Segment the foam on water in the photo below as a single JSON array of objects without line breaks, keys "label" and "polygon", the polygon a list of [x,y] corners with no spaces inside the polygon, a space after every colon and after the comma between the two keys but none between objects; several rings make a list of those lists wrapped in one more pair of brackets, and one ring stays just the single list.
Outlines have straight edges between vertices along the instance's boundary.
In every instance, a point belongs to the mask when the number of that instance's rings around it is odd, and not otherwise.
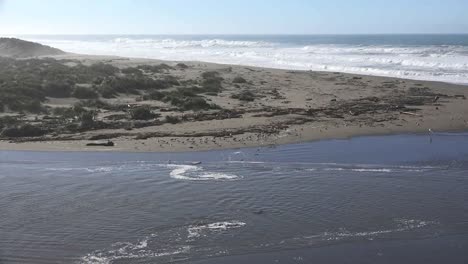
[{"label": "foam on water", "polygon": [[124,245],[119,247],[118,245],[114,246],[116,248],[108,251],[97,251],[89,254],[81,258],[81,263],[86,264],[108,264],[113,263],[113,261],[125,259],[127,260],[132,259],[159,258],[157,257],[168,257],[182,254],[190,252],[190,246],[185,246],[181,247],[173,251],[161,252],[154,252],[150,250],[145,250],[139,247],[139,245],[134,245],[130,243],[123,243]]},{"label": "foam on water", "polygon": [[[148,236],[134,243],[126,242],[119,242],[112,244],[110,248],[101,250],[97,250],[81,258],[81,263],[85,264],[104,264],[111,263],[118,260],[129,260],[133,259],[138,260],[146,259],[151,261],[157,260],[165,263],[174,257],[179,256],[185,260],[189,260],[193,257],[201,255],[205,257],[227,255],[234,249],[221,245],[217,246],[219,237],[217,234],[225,232],[232,232],[247,225],[245,222],[234,220],[205,224],[201,224],[171,228]],[[317,234],[288,238],[281,240],[266,241],[256,244],[245,245],[246,247],[266,250],[268,251],[308,246],[325,245],[342,241],[348,241],[364,239],[369,240],[390,238],[401,233],[410,232],[437,225],[437,222],[411,219],[393,219],[394,227],[374,230],[360,231],[350,231],[344,227],[336,231],[326,231]],[[233,237],[230,239],[237,239]]]},{"label": "foam on water", "polygon": [[360,237],[369,238],[381,235],[409,231],[425,227],[429,225],[436,224],[436,222],[430,221],[417,220],[409,219],[395,219],[394,221],[397,225],[397,227],[392,229],[387,229],[371,231],[366,231],[352,232],[342,228],[339,232],[325,232],[319,235],[326,240],[339,240],[347,238],[353,238]]},{"label": "foam on water", "polygon": [[236,164],[243,164],[253,166],[261,166],[264,168],[274,168],[277,170],[291,170],[291,166],[296,170],[303,170],[316,172],[338,171],[360,173],[388,173],[409,172],[413,172],[415,173],[446,169],[446,167],[422,166],[387,165],[377,164],[358,164],[336,163],[326,163],[290,162],[286,163],[278,162],[249,161],[229,161],[229,163]]},{"label": "foam on water", "polygon": [[99,167],[64,167],[50,168],[46,168],[46,170],[51,171],[59,171],[63,172],[72,171],[83,171],[91,173],[107,173],[115,171],[117,171],[125,169],[124,166],[103,166]]},{"label": "foam on water", "polygon": [[343,171],[362,172],[371,172],[390,173],[395,171],[389,168],[373,168],[375,169],[361,168],[326,168],[323,170],[330,171]]},{"label": "foam on water", "polygon": [[313,246],[339,242],[352,241],[365,239],[366,240],[383,239],[387,238],[400,237],[406,232],[414,232],[419,229],[428,228],[431,226],[436,226],[439,224],[434,221],[429,221],[410,219],[394,219],[393,221],[395,226],[392,228],[387,228],[365,231],[351,231],[346,228],[341,228],[336,231],[326,231],[321,233],[285,239],[279,242],[280,243],[273,242],[266,244],[258,245],[259,248],[270,248],[279,246],[284,247]]},{"label": "foam on water", "polygon": [[240,177],[236,175],[228,174],[219,172],[215,172],[205,171],[202,167],[193,165],[182,165],[168,164],[164,166],[172,169],[170,176],[175,179],[181,180],[198,181],[202,181],[221,180],[230,181],[239,179]]},{"label": "foam on water", "polygon": [[326,167],[321,169],[324,171],[342,171],[368,173],[387,173],[410,172],[424,172],[432,170],[441,169],[443,168],[439,168],[422,166],[418,167],[419,166],[388,166],[382,167],[378,165],[355,165],[352,164],[348,165],[337,165],[333,167]]},{"label": "foam on water", "polygon": [[81,171],[89,173],[98,173],[107,174],[115,172],[133,172],[152,171],[156,165],[156,167],[163,167],[171,169],[168,175],[172,178],[180,180],[197,181],[234,181],[242,178],[242,177],[232,174],[221,172],[207,170],[201,166],[178,164],[166,164],[142,162],[134,162],[121,165],[112,165],[89,167],[66,167],[44,168],[48,171],[66,172],[73,171]]},{"label": "foam on water", "polygon": [[246,225],[246,223],[239,221],[227,221],[223,222],[219,222],[203,225],[198,225],[190,226],[187,230],[188,234],[188,238],[192,238],[199,237],[203,235],[207,236],[205,235],[206,231],[215,232],[226,231],[230,229],[233,229],[242,227]]},{"label": "foam on water", "polygon": [[[234,229],[241,228],[247,224],[240,221],[233,220],[229,221],[216,222],[208,224],[185,226],[172,228],[149,235],[140,240],[135,243],[127,242],[119,242],[112,244],[110,248],[101,250],[97,250],[81,258],[81,263],[86,264],[107,264],[119,260],[142,259],[155,259],[160,260],[165,263],[170,261],[173,256],[183,255],[187,258],[189,253],[196,253],[197,249],[192,244],[195,238],[206,238],[211,235],[221,232],[225,232]],[[216,255],[229,252],[225,249],[211,248],[203,248],[200,250],[206,253],[208,251],[210,255]],[[181,239],[173,239],[176,237]]]},{"label": "foam on water", "polygon": [[64,39],[50,38],[29,38],[29,40],[52,46],[70,52],[99,55],[112,55],[169,60],[190,61],[201,61],[300,70],[335,71],[360,74],[396,77],[457,83],[468,83],[468,47],[459,45],[399,45],[317,44],[310,45],[297,43],[293,44],[277,43],[273,41],[267,41],[229,40],[217,38],[209,38],[198,40],[148,37],[142,38],[86,39]]}]

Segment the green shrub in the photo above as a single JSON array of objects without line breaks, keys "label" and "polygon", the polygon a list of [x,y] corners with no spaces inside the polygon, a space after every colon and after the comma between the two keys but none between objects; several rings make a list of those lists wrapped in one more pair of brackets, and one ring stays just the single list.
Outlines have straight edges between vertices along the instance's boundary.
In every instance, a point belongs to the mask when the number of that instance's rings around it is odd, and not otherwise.
[{"label": "green shrub", "polygon": [[155,118],[157,116],[151,111],[150,107],[146,106],[142,106],[134,109],[130,112],[132,120],[147,120]]},{"label": "green shrub", "polygon": [[94,64],[90,66],[89,65],[89,70],[97,74],[102,75],[115,75],[119,70],[118,68],[109,64],[101,63],[102,62]]},{"label": "green shrub", "polygon": [[195,97],[200,91],[199,92],[198,88],[179,88],[178,90],[177,88],[177,93],[183,96],[184,97]]},{"label": "green shrub", "polygon": [[232,82],[235,83],[239,84],[246,83],[247,83],[246,79],[245,79],[242,77],[238,76],[234,78]]},{"label": "green shrub", "polygon": [[11,127],[17,125],[19,122],[18,118],[15,116],[3,116],[5,117],[0,117],[0,129],[2,129],[6,127]]},{"label": "green shrub", "polygon": [[101,100],[97,99],[92,99],[88,100],[84,100],[79,102],[74,105],[77,107],[79,107],[84,108],[82,107],[95,108],[110,109],[111,107],[111,105]]},{"label": "green shrub", "polygon": [[125,68],[120,71],[124,74],[135,75],[141,76],[142,74],[143,76],[143,74],[140,69],[131,67],[127,68]]},{"label": "green shrub", "polygon": [[144,96],[143,97],[144,100],[154,100],[161,101],[166,95],[167,94],[157,91],[151,91],[150,93]]},{"label": "green shrub", "polygon": [[44,84],[44,91],[45,95],[50,97],[57,98],[65,98],[70,97],[71,94],[74,88],[74,84],[72,82],[62,81],[51,81],[53,82],[48,82]]},{"label": "green shrub", "polygon": [[73,92],[72,95],[74,97],[80,99],[93,99],[98,97],[98,94],[92,89],[84,87],[76,87]]},{"label": "green shrub", "polygon": [[174,68],[168,65],[163,63],[164,64],[156,65],[140,65],[136,68],[149,72],[156,73],[161,73],[166,72],[170,70],[174,70]]},{"label": "green shrub", "polygon": [[26,102],[22,105],[22,109],[28,112],[33,113],[41,113],[45,111],[44,107],[42,106],[41,101],[37,100],[31,100]]},{"label": "green shrub", "polygon": [[166,79],[158,80],[154,80],[150,78],[144,77],[126,77],[122,78],[110,78],[105,80],[97,90],[103,91],[101,93],[111,97],[115,96],[117,93],[134,94],[138,94],[140,90],[156,90],[165,89],[170,87],[175,84],[175,80],[171,79],[170,77],[166,77]]},{"label": "green shrub", "polygon": [[[143,91],[165,89],[180,84],[178,79],[173,76],[165,76],[158,80],[145,76],[141,69],[145,69],[154,72],[164,72],[174,68],[165,64],[150,66],[141,66],[134,68],[120,69],[112,65],[104,63],[99,63],[88,66],[78,61],[70,60],[58,60],[47,58],[18,60],[0,57],[0,111],[7,109],[18,112],[24,111],[35,112],[40,112],[44,110],[40,105],[45,101],[46,97],[62,98],[71,96],[81,99],[95,99],[100,95],[105,98],[112,98],[121,93],[139,94]],[[86,84],[95,86],[89,89],[75,84]],[[119,77],[120,73],[125,73],[126,77]]]},{"label": "green shrub", "polygon": [[221,78],[220,75],[220,73],[215,71],[206,71],[208,72],[203,72],[201,75],[203,79],[207,80],[208,79],[217,79]]},{"label": "green shrub", "polygon": [[177,77],[170,75],[164,77],[164,80],[158,80],[161,81],[167,85],[167,87],[174,86],[179,86],[180,84],[180,83]]},{"label": "green shrub", "polygon": [[45,111],[44,107],[42,105],[40,100],[29,98],[25,98],[11,97],[11,101],[4,103],[13,111],[20,112],[41,113]]},{"label": "green shrub", "polygon": [[107,98],[107,99],[111,98],[115,98],[117,95],[117,93],[115,89],[114,89],[110,86],[106,84],[98,87],[98,91],[101,95],[103,98]]},{"label": "green shrub", "polygon": [[181,69],[187,69],[190,67],[186,65],[187,64],[182,63],[178,63],[176,66]]},{"label": "green shrub", "polygon": [[52,109],[52,114],[55,116],[57,116],[68,119],[71,118],[73,118],[77,116],[75,110],[74,112],[74,108],[68,107],[57,107]]},{"label": "green shrub", "polygon": [[221,80],[219,79],[207,79],[202,82],[202,87],[205,92],[218,92],[222,91],[223,86],[222,88]]},{"label": "green shrub", "polygon": [[175,116],[166,116],[165,118],[165,122],[168,123],[172,124],[176,124],[181,122],[181,119],[179,117]]},{"label": "green shrub", "polygon": [[250,102],[255,100],[256,96],[251,92],[247,90],[243,91],[238,94],[235,94],[230,97],[236,99],[243,101],[248,101]]},{"label": "green shrub", "polygon": [[3,130],[1,134],[4,137],[14,138],[27,137],[37,137],[45,135],[48,132],[41,128],[30,124],[24,124],[24,125],[12,127],[8,127],[4,129]]},{"label": "green shrub", "polygon": [[187,98],[181,103],[180,107],[185,110],[192,110],[196,111],[205,110],[211,109],[212,107],[211,105],[207,103],[205,99],[201,97],[190,97],[192,98]]},{"label": "green shrub", "polygon": [[83,129],[90,129],[94,127],[95,123],[96,112],[92,111],[84,111],[86,112],[82,112],[79,118],[80,123],[80,127]]}]

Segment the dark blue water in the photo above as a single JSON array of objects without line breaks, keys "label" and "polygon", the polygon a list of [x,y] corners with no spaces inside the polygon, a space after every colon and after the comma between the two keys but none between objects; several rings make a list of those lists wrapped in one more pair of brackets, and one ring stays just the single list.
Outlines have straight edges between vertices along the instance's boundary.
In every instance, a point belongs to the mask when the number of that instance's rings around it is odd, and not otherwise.
[{"label": "dark blue water", "polygon": [[1,151],[0,159],[0,263],[211,263],[442,263],[466,263],[468,248],[468,134],[434,135],[431,142],[428,136],[412,135],[355,138],[350,140],[335,140],[275,147],[188,153],[75,153]]}]

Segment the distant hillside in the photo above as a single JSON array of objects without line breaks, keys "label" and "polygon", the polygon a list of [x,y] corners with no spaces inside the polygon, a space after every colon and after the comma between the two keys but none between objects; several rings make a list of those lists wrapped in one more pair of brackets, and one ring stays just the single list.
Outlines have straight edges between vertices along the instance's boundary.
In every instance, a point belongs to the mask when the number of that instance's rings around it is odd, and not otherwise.
[{"label": "distant hillside", "polygon": [[0,56],[7,57],[23,58],[40,56],[55,55],[65,54],[66,53],[58,49],[47,46],[37,43],[22,40],[14,38],[0,38]]}]

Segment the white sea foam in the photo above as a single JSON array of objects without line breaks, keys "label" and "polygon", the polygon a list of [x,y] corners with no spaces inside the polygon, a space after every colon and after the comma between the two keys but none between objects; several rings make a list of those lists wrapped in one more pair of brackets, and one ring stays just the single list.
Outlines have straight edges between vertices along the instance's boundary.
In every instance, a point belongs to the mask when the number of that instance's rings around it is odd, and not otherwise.
[{"label": "white sea foam", "polygon": [[[187,254],[192,252],[192,248],[190,244],[196,238],[206,237],[213,234],[243,227],[247,224],[241,221],[231,220],[233,221],[213,222],[215,223],[179,227],[166,230],[147,236],[135,243],[127,242],[119,242],[112,244],[108,249],[97,250],[82,257],[80,262],[84,264],[107,264],[119,260],[144,259],[157,259],[165,263],[171,259],[164,259],[177,255]],[[186,239],[182,240],[171,240],[171,237],[177,236],[186,232]]]},{"label": "white sea foam", "polygon": [[330,171],[344,171],[363,172],[374,172],[389,173],[393,172],[393,170],[388,168],[377,168],[373,169],[365,168],[326,168],[323,170]]},{"label": "white sea foam", "polygon": [[[299,240],[303,239],[307,240],[311,239],[315,240],[332,241],[347,239],[358,238],[364,238],[371,239],[380,236],[388,234],[404,232],[410,231],[426,227],[430,225],[434,225],[438,223],[433,221],[428,221],[409,219],[395,219],[394,221],[397,226],[393,228],[379,230],[367,231],[354,231],[356,232],[349,231],[345,228],[341,228],[339,231],[333,232],[324,232],[319,234],[301,237],[294,240]],[[288,241],[284,241],[281,243],[285,243]]]},{"label": "white sea foam", "polygon": [[268,162],[256,161],[229,161],[229,163],[233,163],[246,164],[264,164]]},{"label": "white sea foam", "polygon": [[329,164],[334,166],[332,167],[325,167],[320,170],[327,171],[346,171],[351,172],[374,173],[387,173],[408,172],[425,172],[433,170],[443,169],[439,167],[423,166],[395,166],[383,165],[349,164]]},{"label": "white sea foam", "polygon": [[346,231],[346,229],[342,229],[342,231],[338,232],[327,232],[322,235],[328,239],[326,240],[339,240],[344,238],[361,237],[371,237],[386,234],[409,231],[416,229],[425,227],[432,224],[436,223],[432,221],[427,221],[408,219],[396,219],[395,222],[397,223],[398,227],[392,229],[388,229],[372,231],[368,231],[354,232]]},{"label": "white sea foam", "polygon": [[230,181],[239,179],[240,177],[236,175],[217,172],[205,171],[202,167],[193,165],[183,165],[167,164],[166,166],[172,169],[170,176],[175,179],[181,180],[198,181],[204,181],[221,180]]},{"label": "white sea foam", "polygon": [[239,47],[243,48],[256,47],[270,47],[275,46],[271,43],[259,41],[231,41],[219,39],[192,40],[185,40],[163,39],[142,39],[120,38],[116,38],[110,42],[115,43],[133,45],[142,45],[154,47],[165,48],[204,48],[217,47],[234,48]]},{"label": "white sea foam", "polygon": [[85,264],[108,264],[112,263],[117,260],[127,259],[135,259],[154,258],[172,256],[187,253],[190,251],[190,246],[183,246],[177,249],[172,251],[162,252],[156,252],[149,250],[143,250],[136,245],[132,247],[130,243],[122,243],[122,247],[114,246],[115,248],[111,250],[107,251],[101,251],[99,250],[82,257],[80,263]]},{"label": "white sea foam", "polygon": [[361,74],[397,77],[458,83],[468,83],[468,47],[455,45],[433,46],[427,45],[419,46],[359,45],[330,44],[304,45],[290,45],[261,41],[224,40],[219,38],[198,40],[187,40],[152,38],[141,39],[135,38],[119,38],[103,40],[76,40],[64,39],[60,40],[43,38],[30,40],[35,41],[71,52],[100,55],[114,55],[145,58],[188,61],[202,61],[288,69],[307,70],[336,71]]},{"label": "white sea foam", "polygon": [[188,236],[188,238],[194,238],[202,236],[206,232],[216,232],[225,231],[231,229],[235,229],[240,228],[246,225],[246,223],[239,221],[227,221],[223,222],[217,222],[209,224],[201,225],[197,225],[191,226],[187,228]]},{"label": "white sea foam", "polygon": [[85,171],[91,173],[108,173],[110,172],[124,169],[123,166],[103,166],[101,167],[62,167],[50,168],[46,168],[46,170],[51,171],[60,171],[64,172],[71,171]]}]

